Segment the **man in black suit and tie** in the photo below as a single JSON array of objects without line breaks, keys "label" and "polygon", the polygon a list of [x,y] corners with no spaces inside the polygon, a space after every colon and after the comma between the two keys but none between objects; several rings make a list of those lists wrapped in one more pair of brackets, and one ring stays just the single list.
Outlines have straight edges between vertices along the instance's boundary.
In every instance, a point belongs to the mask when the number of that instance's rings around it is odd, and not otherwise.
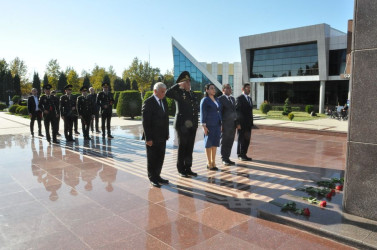
[{"label": "man in black suit and tie", "polygon": [[143,134],[143,138],[146,142],[148,178],[151,184],[156,187],[160,187],[160,184],[167,184],[170,182],[160,177],[165,155],[166,142],[169,138],[169,127],[168,106],[165,98],[166,86],[163,82],[159,82],[154,85],[153,95],[146,99],[142,107],[142,121],[144,133]]},{"label": "man in black suit and tie", "polygon": [[190,176],[197,176],[197,174],[191,170],[192,164],[192,156],[198,124],[198,102],[196,97],[191,89],[191,80],[189,72],[183,71],[177,79],[176,84],[167,90],[166,96],[175,100],[176,106],[176,112],[174,126],[177,132],[178,140],[178,151],[177,168],[180,176],[186,178]]},{"label": "man in black suit and tie", "polygon": [[30,127],[31,135],[34,136],[34,127],[35,119],[37,119],[38,129],[38,135],[42,137],[43,137],[43,134],[41,132],[41,126],[42,112],[39,108],[38,106],[39,104],[38,92],[36,88],[31,89],[32,95],[28,98],[28,102],[27,103],[29,115],[31,119],[30,123]]},{"label": "man in black suit and tie", "polygon": [[237,152],[239,160],[246,161],[250,161],[253,159],[249,157],[248,158],[247,154],[251,136],[251,131],[253,124],[253,104],[251,99],[249,95],[250,93],[250,83],[245,83],[242,88],[243,93],[237,97],[236,104],[237,121],[240,126],[238,129],[238,143]]},{"label": "man in black suit and tie", "polygon": [[231,152],[234,141],[235,136],[236,128],[240,129],[240,127],[237,123],[237,118],[235,102],[235,97],[231,96],[232,90],[230,84],[224,84],[222,89],[223,95],[218,98],[221,104],[222,108],[222,126],[221,147],[221,151],[222,161],[225,166],[233,165],[236,163],[229,159]]}]

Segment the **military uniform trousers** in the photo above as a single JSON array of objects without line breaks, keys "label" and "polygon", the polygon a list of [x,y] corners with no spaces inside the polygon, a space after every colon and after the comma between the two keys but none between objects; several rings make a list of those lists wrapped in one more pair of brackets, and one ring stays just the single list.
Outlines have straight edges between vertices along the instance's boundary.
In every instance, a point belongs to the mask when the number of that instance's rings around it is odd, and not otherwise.
[{"label": "military uniform trousers", "polygon": [[51,140],[50,131],[49,133],[50,127],[50,123],[51,125],[52,134],[53,138],[53,141],[56,141],[57,139],[56,118],[57,119],[55,114],[52,112],[51,111],[48,115],[44,114],[43,119],[44,119],[44,123],[46,135],[46,140],[50,142]]},{"label": "military uniform trousers", "polygon": [[89,117],[83,116],[81,118],[82,130],[84,138],[85,138],[89,137],[89,133],[90,125],[92,120],[90,116]]},{"label": "military uniform trousers", "polygon": [[111,123],[112,112],[107,110],[104,110],[101,115],[102,129],[102,133],[104,137],[106,133],[105,123],[107,127],[107,134],[110,135],[111,133],[111,127],[110,123]]},{"label": "military uniform trousers", "polygon": [[66,139],[73,139],[72,132],[73,128],[73,124],[74,120],[75,117],[71,115],[69,115],[64,117],[64,134]]},{"label": "military uniform trousers", "polygon": [[178,141],[178,153],[177,168],[179,173],[186,173],[186,172],[191,170],[192,163],[193,159],[192,154],[195,141],[196,133],[196,128],[190,128],[188,129],[184,129],[184,131],[177,129]]}]

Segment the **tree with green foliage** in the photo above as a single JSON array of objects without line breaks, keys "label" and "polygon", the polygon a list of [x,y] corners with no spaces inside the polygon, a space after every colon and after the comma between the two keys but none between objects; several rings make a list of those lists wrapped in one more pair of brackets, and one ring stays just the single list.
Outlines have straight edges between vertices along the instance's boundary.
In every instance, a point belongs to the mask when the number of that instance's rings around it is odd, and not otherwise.
[{"label": "tree with green foliage", "polygon": [[110,86],[111,81],[109,75],[107,74],[105,74],[102,81],[101,87],[103,83],[104,84],[107,84],[109,86],[109,90],[111,93],[111,84]]},{"label": "tree with green foliage", "polygon": [[283,110],[282,115],[287,115],[292,112],[292,107],[291,107],[289,98],[288,97],[285,101],[284,107]]},{"label": "tree with green foliage", "polygon": [[58,80],[57,89],[59,92],[64,93],[64,87],[68,84],[67,79],[67,78],[64,72],[61,72]]},{"label": "tree with green foliage", "polygon": [[118,77],[119,78],[115,79],[114,84],[114,91],[122,91],[126,90],[125,85],[125,84],[124,80]]},{"label": "tree with green foliage", "polygon": [[7,105],[9,105],[9,97],[13,97],[14,93],[14,91],[13,78],[10,70],[7,70],[4,76],[3,83],[4,89]]},{"label": "tree with green foliage", "polygon": [[22,95],[21,90],[21,80],[19,75],[17,74],[16,74],[13,79],[13,81],[14,91],[15,95],[21,96]]},{"label": "tree with green foliage", "polygon": [[83,86],[86,86],[88,89],[91,85],[90,84],[90,79],[88,74],[86,74],[83,81]]},{"label": "tree with green foliage", "polygon": [[22,82],[22,84],[25,84],[27,80],[26,77],[27,71],[27,67],[25,63],[20,58],[16,57],[13,61],[10,62],[9,68],[13,77],[15,77],[17,74],[20,79],[20,87]]},{"label": "tree with green foliage", "polygon": [[163,75],[163,79],[162,79],[164,83],[167,87],[168,88],[169,88],[174,85],[175,81],[174,83],[174,75],[171,71],[167,70],[165,74]]},{"label": "tree with green foliage", "polygon": [[131,82],[129,77],[127,77],[125,81],[125,90],[131,90]]},{"label": "tree with green foliage", "polygon": [[90,81],[91,82],[93,87],[97,90],[103,89],[102,88],[102,80],[103,80],[106,73],[107,73],[105,69],[106,68],[100,67],[97,64],[93,69],[91,74]]},{"label": "tree with green foliage", "polygon": [[5,83],[5,77],[6,73],[8,70],[8,65],[5,59],[1,59],[0,62],[0,101],[7,101],[7,96],[5,90],[6,92]]},{"label": "tree with green foliage", "polygon": [[41,95],[41,81],[37,72],[34,72],[33,78],[32,87],[33,88],[37,89],[39,95]]},{"label": "tree with green foliage", "polygon": [[60,66],[57,61],[57,59],[51,59],[48,63],[48,64],[46,68],[46,73],[48,77],[48,81],[51,86],[55,89],[58,89],[58,82],[60,74]]},{"label": "tree with green foliage", "polygon": [[138,84],[136,80],[133,80],[132,83],[132,88],[130,89],[134,90],[138,90]]},{"label": "tree with green foliage", "polygon": [[76,71],[73,68],[67,69],[66,74],[68,84],[70,84],[74,87],[72,88],[74,92],[79,92],[80,88],[81,88],[80,83],[79,77]]},{"label": "tree with green foliage", "polygon": [[47,85],[48,83],[49,85],[49,82],[47,74],[45,73],[43,80],[43,86]]},{"label": "tree with green foliage", "polygon": [[134,90],[131,90],[127,91],[122,91],[120,94],[117,106],[117,112],[118,116],[127,116],[132,118],[130,119],[134,119],[135,116],[139,116],[141,115],[141,111],[142,103],[141,96],[139,92]]}]

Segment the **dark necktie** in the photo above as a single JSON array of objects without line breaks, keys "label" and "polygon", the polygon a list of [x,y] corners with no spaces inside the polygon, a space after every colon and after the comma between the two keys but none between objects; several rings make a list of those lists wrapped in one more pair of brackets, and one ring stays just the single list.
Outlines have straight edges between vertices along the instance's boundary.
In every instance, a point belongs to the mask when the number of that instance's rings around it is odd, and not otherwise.
[{"label": "dark necktie", "polygon": [[228,98],[231,104],[234,105],[234,104],[231,97],[229,96]]},{"label": "dark necktie", "polygon": [[160,98],[159,101],[161,107],[164,112],[165,112],[162,102],[162,100]]},{"label": "dark necktie", "polygon": [[249,96],[247,96],[247,100],[248,100],[250,106],[253,106],[251,104],[251,100]]}]

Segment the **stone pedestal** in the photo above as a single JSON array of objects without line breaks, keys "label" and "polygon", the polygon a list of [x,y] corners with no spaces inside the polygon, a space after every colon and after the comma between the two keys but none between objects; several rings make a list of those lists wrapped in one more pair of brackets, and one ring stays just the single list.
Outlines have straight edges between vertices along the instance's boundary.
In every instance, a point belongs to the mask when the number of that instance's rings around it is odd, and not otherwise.
[{"label": "stone pedestal", "polygon": [[348,148],[346,172],[343,206],[346,212],[362,217],[374,220],[377,220],[377,0],[355,0],[354,27],[352,46],[353,50],[352,55],[352,69],[351,78],[352,84],[348,141]]}]

